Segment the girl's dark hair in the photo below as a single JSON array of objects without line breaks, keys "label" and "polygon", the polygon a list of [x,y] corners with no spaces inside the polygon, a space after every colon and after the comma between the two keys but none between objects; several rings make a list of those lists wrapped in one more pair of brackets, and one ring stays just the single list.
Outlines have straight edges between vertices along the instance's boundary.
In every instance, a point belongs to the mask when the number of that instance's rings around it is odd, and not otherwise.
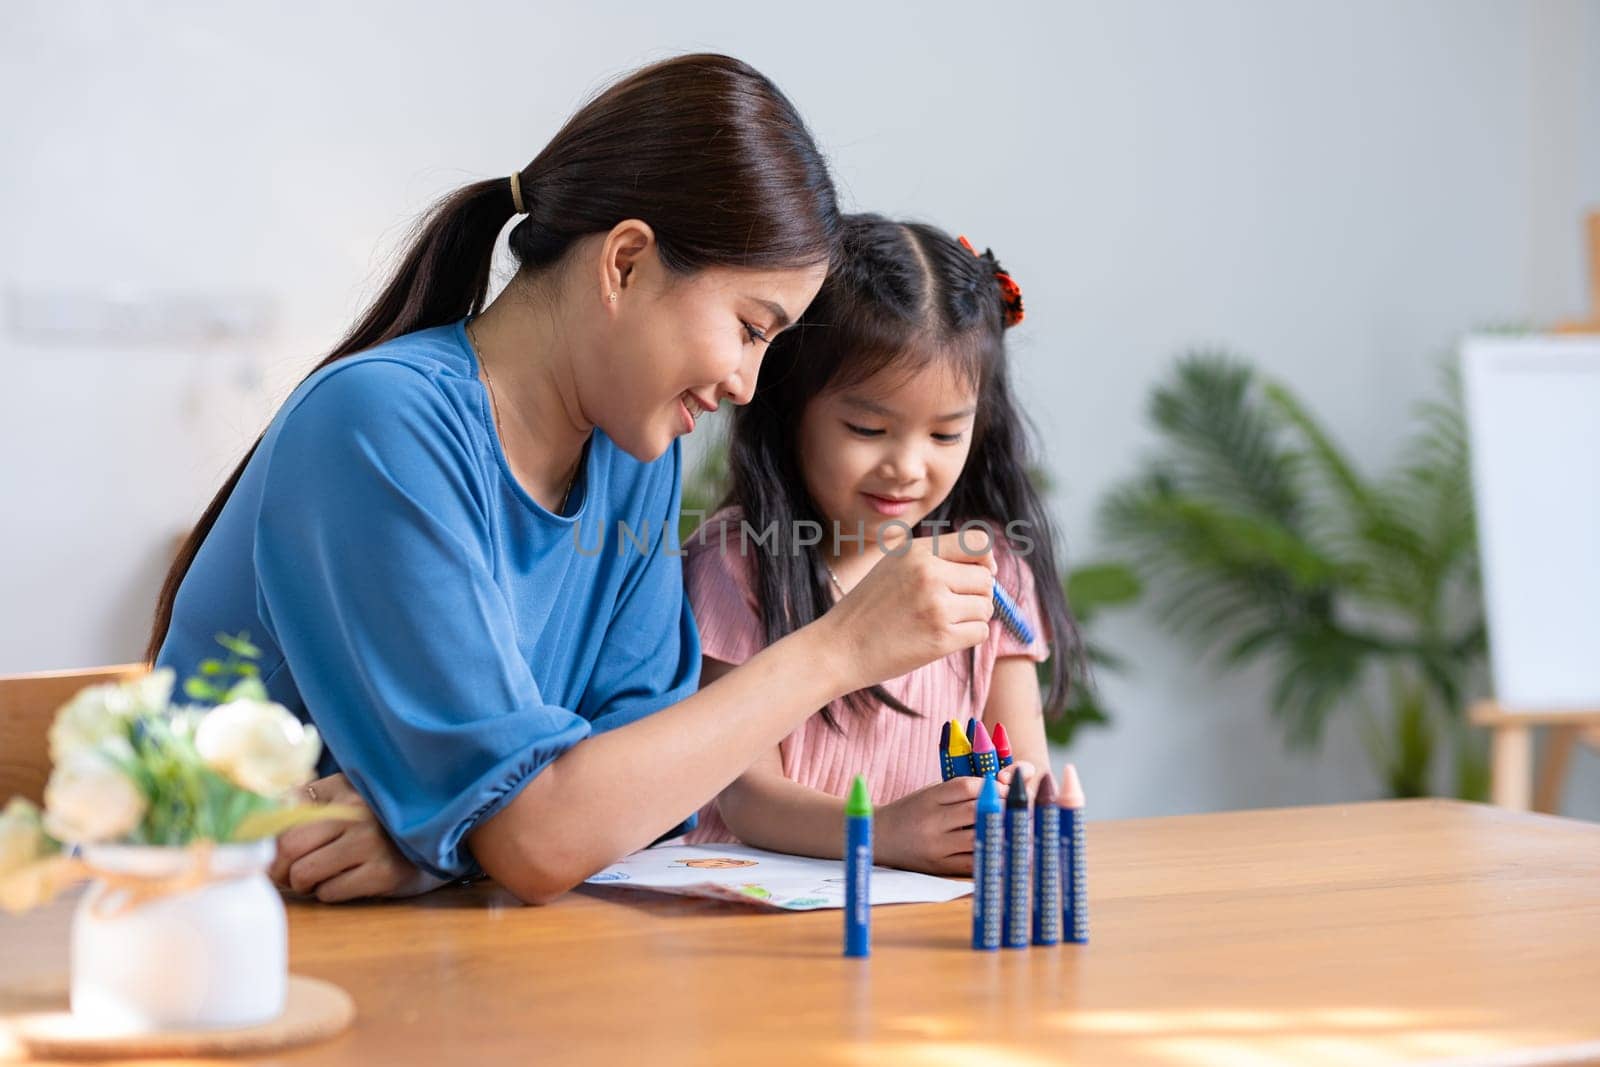
[{"label": "girl's dark hair", "polygon": [[[834,528],[809,496],[798,463],[800,422],[807,405],[820,394],[856,385],[886,370],[909,375],[936,361],[948,362],[973,387],[978,397],[970,455],[949,496],[925,521],[950,523],[936,529],[959,530],[965,522],[982,522],[995,534],[1018,528],[1031,542],[1013,553],[1031,570],[1051,652],[1045,710],[1053,718],[1065,708],[1070,667],[1082,659],[1081,644],[1057,572],[1054,527],[1029,476],[1033,458],[1025,417],[1012,392],[1005,353],[1003,301],[993,254],[978,256],[935,227],[868,214],[845,216],[839,255],[818,296],[793,328],[773,340],[751,403],[734,414],[729,445],[730,483],[724,506],[737,505],[758,536],[776,530],[776,544],[753,553],[753,582],[768,643],[815,620],[832,605],[829,577],[820,556],[797,543],[797,523],[818,523],[828,544]],[[877,701],[903,713],[916,713],[878,685],[846,696],[848,706],[864,713]],[[829,724],[838,725],[828,708],[822,710]]]},{"label": "girl's dark hair", "polygon": [[[773,83],[748,65],[725,55],[684,55],[642,69],[618,81],[579,109],[541,152],[519,172],[522,199],[528,213],[509,233],[509,248],[521,269],[535,271],[555,264],[576,240],[636,217],[653,227],[662,264],[680,274],[711,266],[776,269],[810,266],[831,260],[841,219],[827,165],[795,108]],[[499,233],[515,211],[509,179],[498,178],[469,185],[442,199],[420,222],[394,276],[349,333],[313,371],[401,335],[449,323],[481,310],[488,294],[492,255]],[[259,439],[211,502],[178,553],[159,596],[146,658],[153,663],[167,634],[178,588],[259,443]]]}]

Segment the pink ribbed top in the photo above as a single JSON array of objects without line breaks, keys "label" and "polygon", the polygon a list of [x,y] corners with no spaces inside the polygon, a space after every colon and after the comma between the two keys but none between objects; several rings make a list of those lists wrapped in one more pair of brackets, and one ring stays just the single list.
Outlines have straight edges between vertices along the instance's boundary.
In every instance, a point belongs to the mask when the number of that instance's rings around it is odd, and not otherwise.
[{"label": "pink ribbed top", "polygon": [[[952,655],[885,683],[886,691],[922,714],[913,717],[883,707],[861,716],[837,700],[831,708],[843,731],[832,728],[817,713],[780,743],[783,773],[791,780],[835,796],[845,797],[856,774],[867,777],[874,806],[888,803],[940,780],[938,745],[942,724],[952,718],[964,723],[984,708],[995,662],[1002,656],[1024,656],[1036,661],[1047,659],[1048,647],[1040,637],[1030,646],[1015,640],[996,619],[985,642],[975,650]],[[738,665],[765,646],[752,588],[753,557],[740,555],[739,510],[727,509],[712,516],[686,546],[686,584],[706,657]],[[1031,572],[1000,542],[996,550],[999,578],[1040,634],[1043,630]],[[714,800],[701,810],[699,826],[684,839],[689,843],[737,841],[721,819]],[[763,549],[750,543],[750,554]]]}]

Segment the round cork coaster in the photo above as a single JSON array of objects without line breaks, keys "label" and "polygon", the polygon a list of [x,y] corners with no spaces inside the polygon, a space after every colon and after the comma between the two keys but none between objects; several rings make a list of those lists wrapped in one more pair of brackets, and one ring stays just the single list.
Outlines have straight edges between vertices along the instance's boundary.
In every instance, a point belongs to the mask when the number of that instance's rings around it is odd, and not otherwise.
[{"label": "round cork coaster", "polygon": [[67,1058],[199,1056],[270,1052],[330,1038],[348,1029],[355,1016],[354,1002],[344,990],[326,981],[300,976],[289,976],[285,1012],[273,1021],[245,1028],[112,1034],[89,1030],[66,1010],[42,1010],[0,1017],[0,1058]]}]

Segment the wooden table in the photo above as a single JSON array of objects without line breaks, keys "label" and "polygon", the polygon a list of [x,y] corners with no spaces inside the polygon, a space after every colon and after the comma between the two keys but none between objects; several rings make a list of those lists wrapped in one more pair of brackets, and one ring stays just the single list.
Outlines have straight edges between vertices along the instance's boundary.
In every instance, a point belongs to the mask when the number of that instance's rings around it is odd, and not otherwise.
[{"label": "wooden table", "polygon": [[[709,902],[586,889],[544,909],[519,908],[490,886],[445,891],[416,902],[355,907],[291,906],[292,969],[339,982],[354,995],[361,1015],[351,1033],[330,1043],[271,1058],[275,1064],[718,1063],[1033,1067],[1044,1063],[1214,1065],[1373,1063],[1446,1059],[1493,1062],[1512,1050],[1544,1049],[1538,1063],[1600,1058],[1600,825],[1441,801],[1410,801],[1088,824],[1092,945],[979,954],[967,949],[969,903],[881,908],[874,913],[874,954],[868,962],[841,959],[839,912],[769,916]],[[27,985],[64,970],[69,907],[62,903],[23,919],[0,919],[0,986]]]}]

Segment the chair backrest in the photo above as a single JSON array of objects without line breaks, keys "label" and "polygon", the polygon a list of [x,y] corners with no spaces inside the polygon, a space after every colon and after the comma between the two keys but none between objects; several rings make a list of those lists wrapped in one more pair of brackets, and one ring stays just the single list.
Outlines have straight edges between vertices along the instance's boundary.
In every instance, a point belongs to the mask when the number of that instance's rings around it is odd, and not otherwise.
[{"label": "chair backrest", "polygon": [[148,672],[146,664],[138,663],[77,670],[42,672],[0,676],[0,807],[15,794],[40,802],[50,770],[48,732],[56,711],[80,690],[87,686],[136,678]]}]

